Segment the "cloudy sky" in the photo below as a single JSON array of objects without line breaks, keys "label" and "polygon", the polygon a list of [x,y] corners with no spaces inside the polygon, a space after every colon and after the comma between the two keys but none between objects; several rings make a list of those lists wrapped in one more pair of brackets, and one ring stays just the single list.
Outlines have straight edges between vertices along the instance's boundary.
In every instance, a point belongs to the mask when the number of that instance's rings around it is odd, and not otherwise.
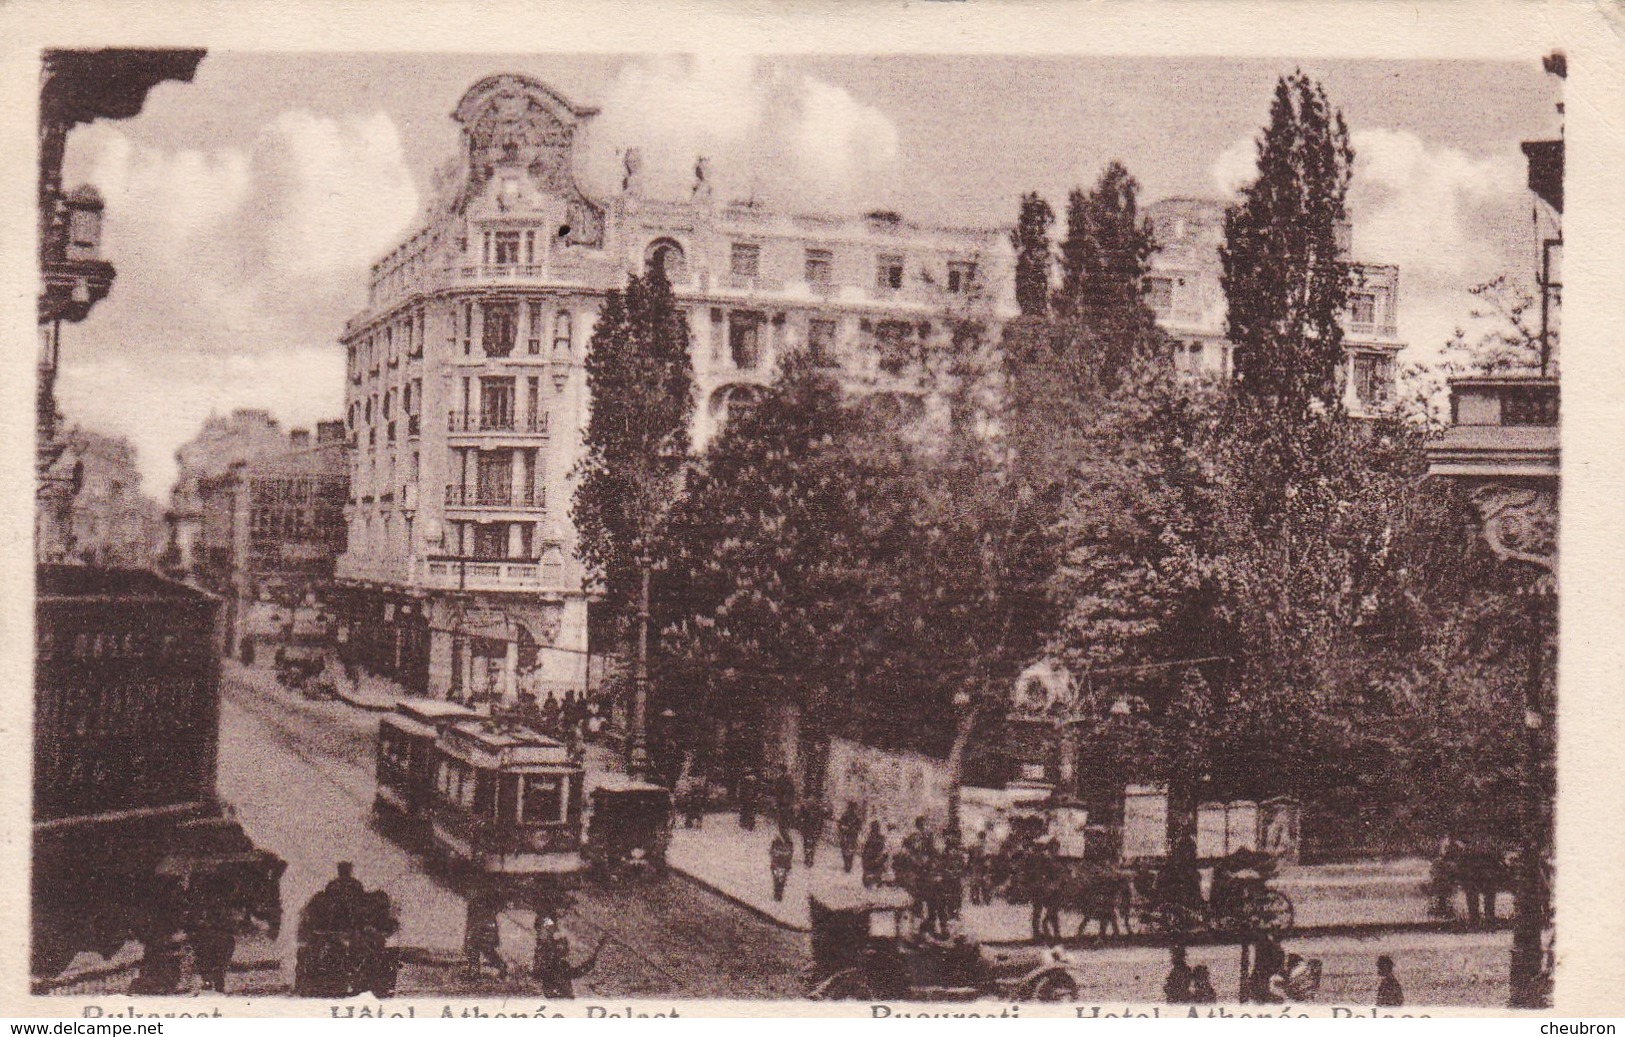
[{"label": "cloudy sky", "polygon": [[449,113],[469,84],[499,70],[534,74],[579,104],[600,106],[577,169],[588,191],[606,194],[618,185],[620,149],[639,145],[651,193],[684,191],[696,153],[708,154],[720,194],[806,210],[838,211],[886,206],[921,221],[965,225],[1007,225],[1022,191],[1039,190],[1061,210],[1068,188],[1091,183],[1107,160],[1120,159],[1137,175],[1147,201],[1175,195],[1225,195],[1248,177],[1275,78],[1299,66],[1323,82],[1350,124],[1357,155],[1351,202],[1358,258],[1401,265],[1400,329],[1418,358],[1436,351],[1471,308],[1467,287],[1502,273],[1528,281],[1536,252],[1519,141],[1555,134],[1557,88],[1537,65],[1478,62],[886,57],[753,59],[249,54],[218,52],[206,56],[192,84],[162,84],[137,118],[79,128],[70,140],[65,182],[93,181],[108,199],[105,250],[121,271],[112,296],[67,334],[59,395],[68,419],[130,437],[138,447],[148,492],[163,499],[174,474],[173,452],[209,414],[241,406],[267,407],[289,427],[340,414],[343,384],[338,330],[364,299],[367,266],[412,227],[459,138]]}]

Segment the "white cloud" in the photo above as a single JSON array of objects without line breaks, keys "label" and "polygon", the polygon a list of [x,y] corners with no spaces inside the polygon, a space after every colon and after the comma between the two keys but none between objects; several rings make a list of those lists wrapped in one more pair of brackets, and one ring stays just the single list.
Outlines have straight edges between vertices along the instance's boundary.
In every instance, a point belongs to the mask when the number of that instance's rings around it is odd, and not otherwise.
[{"label": "white cloud", "polygon": [[[1348,201],[1356,257],[1364,261],[1393,264],[1400,268],[1399,332],[1408,343],[1407,357],[1423,362],[1436,357],[1457,326],[1466,322],[1473,305],[1469,287],[1504,273],[1523,276],[1524,270],[1506,270],[1507,257],[1527,254],[1531,247],[1521,159],[1516,153],[1475,156],[1457,149],[1429,144],[1411,132],[1372,127],[1351,133],[1356,158]],[[1212,163],[1209,174],[1217,192],[1229,196],[1257,176],[1255,139],[1247,136],[1232,143]]]},{"label": "white cloud", "polygon": [[60,407],[70,420],[86,427],[127,435],[135,446],[145,492],[164,501],[175,476],[174,449],[196,434],[209,414],[223,414],[240,407],[268,408],[286,428],[303,427],[314,430],[315,421],[339,417],[342,411],[344,357],[337,346],[298,346],[275,354],[206,356],[195,354],[173,357],[158,365],[138,355],[105,357],[65,364],[57,387]]},{"label": "white cloud", "polygon": [[705,155],[715,196],[723,201],[752,196],[775,207],[827,211],[850,210],[874,204],[898,156],[897,131],[888,117],[843,89],[804,75],[788,73],[748,57],[655,59],[627,64],[606,94],[601,113],[590,125],[590,138],[582,164],[583,175],[597,192],[619,190],[624,150],[633,146],[641,152],[643,191],[652,197],[683,198],[691,193],[696,156]]},{"label": "white cloud", "polygon": [[1216,158],[1210,169],[1210,176],[1217,194],[1229,198],[1257,177],[1257,151],[1255,139],[1249,136],[1240,138],[1233,142]]},{"label": "white cloud", "polygon": [[247,147],[168,151],[133,141],[115,125],[97,124],[73,134],[64,172],[67,184],[89,179],[107,200],[104,252],[120,271],[112,293],[88,321],[66,332],[60,395],[68,420],[129,437],[138,447],[147,492],[163,498],[173,477],[173,449],[194,434],[209,411],[266,405],[286,424],[303,424],[339,414],[343,376],[336,341],[345,318],[362,304],[369,264],[407,231],[420,206],[395,123],[383,113],[332,119],[290,110],[266,125]]}]

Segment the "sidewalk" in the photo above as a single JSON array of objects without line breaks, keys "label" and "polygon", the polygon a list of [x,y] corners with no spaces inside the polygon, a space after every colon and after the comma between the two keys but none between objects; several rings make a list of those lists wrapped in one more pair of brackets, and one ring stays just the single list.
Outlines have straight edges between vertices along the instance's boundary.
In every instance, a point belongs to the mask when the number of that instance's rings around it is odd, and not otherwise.
[{"label": "sidewalk", "polygon": [[[838,849],[829,841],[820,846],[813,869],[803,868],[798,835],[796,860],[782,901],[773,901],[767,856],[773,833],[772,822],[762,818],[752,832],[740,829],[735,813],[711,813],[701,829],[676,828],[667,858],[673,868],[701,885],[789,929],[808,930],[808,892],[834,888],[861,889],[859,869],[843,873]],[[1428,863],[1420,858],[1356,865],[1293,866],[1284,869],[1272,885],[1293,900],[1296,929],[1349,925],[1416,924],[1430,921],[1423,886],[1428,877]],[[962,919],[967,935],[984,942],[1014,942],[1031,940],[1030,906],[1002,903],[964,906]],[[1062,917],[1062,932],[1071,937],[1080,919],[1068,911]]]}]

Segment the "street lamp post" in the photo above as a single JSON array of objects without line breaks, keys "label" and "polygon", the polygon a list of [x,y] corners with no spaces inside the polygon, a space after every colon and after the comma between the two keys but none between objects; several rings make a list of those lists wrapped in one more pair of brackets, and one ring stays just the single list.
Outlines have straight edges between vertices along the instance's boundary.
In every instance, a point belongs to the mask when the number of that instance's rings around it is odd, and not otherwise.
[{"label": "street lamp post", "polygon": [[650,565],[646,559],[642,564],[641,587],[638,616],[638,652],[634,682],[634,694],[629,736],[628,773],[635,778],[646,779],[650,772],[647,731],[647,705],[649,680],[648,663],[648,630],[650,615]]}]

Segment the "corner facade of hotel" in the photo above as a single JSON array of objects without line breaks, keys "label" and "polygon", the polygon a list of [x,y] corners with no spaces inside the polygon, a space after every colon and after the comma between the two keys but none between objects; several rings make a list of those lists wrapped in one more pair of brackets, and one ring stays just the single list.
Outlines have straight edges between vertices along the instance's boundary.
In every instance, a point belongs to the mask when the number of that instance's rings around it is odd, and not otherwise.
[{"label": "corner facade of hotel", "polygon": [[[372,268],[367,306],[346,324],[346,431],[350,461],[348,547],[336,566],[337,597],[352,659],[421,693],[460,698],[560,694],[587,686],[589,598],[569,512],[589,409],[583,360],[604,295],[652,266],[664,270],[689,325],[696,392],[693,443],[701,448],[725,422],[730,408],[771,382],[781,355],[802,348],[832,367],[852,390],[918,399],[921,346],[948,337],[953,322],[969,315],[994,335],[1016,313],[1008,230],[922,227],[886,211],[853,218],[790,215],[714,198],[700,158],[688,198],[675,202],[643,196],[636,153],[628,154],[620,192],[609,197],[589,197],[572,173],[579,134],[594,115],[530,77],[503,73],[475,83],[451,113],[462,129],[461,164],[418,228]],[[1222,233],[1222,202],[1176,199],[1149,207],[1163,249],[1154,259],[1147,295],[1179,345],[1178,362],[1223,377],[1230,373],[1215,229]],[[1358,293],[1348,323],[1352,410],[1368,409],[1391,396],[1397,270],[1361,266],[1372,286],[1369,307]]]},{"label": "corner facade of hotel", "polygon": [[702,447],[725,422],[730,406],[770,383],[782,354],[804,348],[862,391],[917,396],[919,347],[949,334],[951,317],[972,309],[992,333],[1015,312],[1005,231],[919,227],[889,212],[854,218],[794,216],[714,199],[700,159],[689,197],[678,202],[642,197],[636,154],[628,157],[621,192],[601,199],[584,193],[572,173],[577,138],[596,110],[575,106],[535,79],[510,73],[481,80],[466,93],[451,116],[462,126],[461,171],[418,229],[373,267],[367,307],[346,325],[346,426],[352,466],[348,548],[337,565],[338,594],[354,659],[418,691],[438,696],[545,694],[583,689],[588,669],[587,594],[569,512],[589,409],[583,360],[605,294],[658,263],[689,323],[696,388],[694,443]]}]

